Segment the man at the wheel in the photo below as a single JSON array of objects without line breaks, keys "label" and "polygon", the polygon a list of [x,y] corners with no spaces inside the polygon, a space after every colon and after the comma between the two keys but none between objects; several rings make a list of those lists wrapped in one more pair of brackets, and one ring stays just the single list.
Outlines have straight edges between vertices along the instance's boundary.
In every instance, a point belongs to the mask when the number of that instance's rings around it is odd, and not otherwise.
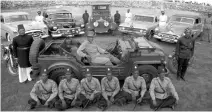
[{"label": "man at the wheel", "polygon": [[[108,65],[114,65],[111,63],[119,64],[120,62],[121,61],[117,58],[108,53],[108,52],[100,47],[96,44],[95,43],[93,40],[94,36],[94,32],[92,31],[88,31],[87,34],[87,40],[83,42],[79,48],[78,47],[77,53],[79,56],[89,58],[87,59],[91,59],[91,63],[95,64]],[[84,50],[87,54],[83,53]]]}]

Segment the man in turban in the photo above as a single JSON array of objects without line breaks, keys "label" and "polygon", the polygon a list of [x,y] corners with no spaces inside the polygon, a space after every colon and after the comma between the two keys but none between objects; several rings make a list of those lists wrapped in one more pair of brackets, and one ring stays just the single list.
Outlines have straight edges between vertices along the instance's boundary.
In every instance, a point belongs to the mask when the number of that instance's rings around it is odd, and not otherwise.
[{"label": "man in turban", "polygon": [[21,83],[28,81],[27,80],[27,78],[29,82],[30,81],[32,80],[30,76],[31,69],[31,65],[29,61],[29,53],[32,42],[33,44],[33,40],[32,36],[25,34],[25,29],[23,25],[24,24],[20,24],[19,26],[18,24],[18,31],[19,35],[14,38],[13,41],[14,54],[15,58],[17,58],[19,67],[18,65],[19,81]]}]

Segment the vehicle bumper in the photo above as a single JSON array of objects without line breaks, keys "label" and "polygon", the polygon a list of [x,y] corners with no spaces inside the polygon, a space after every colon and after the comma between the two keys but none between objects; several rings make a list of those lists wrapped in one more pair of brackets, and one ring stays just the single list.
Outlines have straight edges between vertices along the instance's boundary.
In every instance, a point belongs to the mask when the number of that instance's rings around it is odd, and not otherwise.
[{"label": "vehicle bumper", "polygon": [[153,36],[153,37],[162,41],[172,43],[177,43],[178,40],[176,39],[164,38],[160,36],[156,35]]},{"label": "vehicle bumper", "polygon": [[140,36],[144,36],[147,35],[140,32],[127,30],[119,30],[121,29],[117,30],[122,33],[130,33],[135,34]]},{"label": "vehicle bumper", "polygon": [[42,39],[47,38],[50,36],[48,35],[42,35],[41,37]]}]

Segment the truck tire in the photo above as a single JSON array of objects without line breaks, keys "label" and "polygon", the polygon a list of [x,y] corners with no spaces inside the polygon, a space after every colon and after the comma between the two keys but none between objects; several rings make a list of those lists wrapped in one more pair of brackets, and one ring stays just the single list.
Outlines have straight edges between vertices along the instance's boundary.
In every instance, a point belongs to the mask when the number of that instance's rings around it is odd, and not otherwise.
[{"label": "truck tire", "polygon": [[30,63],[32,66],[37,64],[38,62],[38,56],[40,51],[45,47],[45,43],[44,40],[40,39],[36,39],[38,40],[34,40],[31,46],[29,55],[29,59]]},{"label": "truck tire", "polygon": [[156,68],[154,66],[150,65],[142,65],[138,67],[140,76],[141,76],[145,79],[147,87],[148,90],[151,83],[152,79],[156,77],[158,73]]},{"label": "truck tire", "polygon": [[177,72],[177,61],[175,56],[172,56],[172,58],[169,58],[168,61],[168,69],[172,72],[170,73],[176,74]]},{"label": "truck tire", "polygon": [[[60,81],[65,78],[65,75],[67,71],[65,67],[60,67],[56,68],[50,71],[48,75],[49,75],[49,79],[50,79],[54,80],[59,86]],[[73,70],[73,74],[72,72],[74,78],[76,78],[78,77],[75,77],[75,73]]]}]

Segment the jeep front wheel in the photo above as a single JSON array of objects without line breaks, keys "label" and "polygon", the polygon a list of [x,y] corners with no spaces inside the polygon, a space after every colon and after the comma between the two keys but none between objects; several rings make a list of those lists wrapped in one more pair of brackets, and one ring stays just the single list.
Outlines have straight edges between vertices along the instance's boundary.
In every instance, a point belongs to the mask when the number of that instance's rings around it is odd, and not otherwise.
[{"label": "jeep front wheel", "polygon": [[148,89],[151,83],[152,79],[156,77],[158,73],[156,68],[154,66],[150,65],[142,65],[137,68],[139,68],[139,72],[140,76],[141,76],[145,79],[147,87]]},{"label": "jeep front wheel", "polygon": [[[51,72],[47,75],[49,75],[49,79],[50,79],[54,80],[59,86],[60,81],[64,79],[65,77],[66,71],[67,73],[67,68],[63,67],[59,67],[57,68],[56,68],[50,71]],[[74,70],[72,73],[74,78],[78,78],[75,76],[75,74]]]}]

